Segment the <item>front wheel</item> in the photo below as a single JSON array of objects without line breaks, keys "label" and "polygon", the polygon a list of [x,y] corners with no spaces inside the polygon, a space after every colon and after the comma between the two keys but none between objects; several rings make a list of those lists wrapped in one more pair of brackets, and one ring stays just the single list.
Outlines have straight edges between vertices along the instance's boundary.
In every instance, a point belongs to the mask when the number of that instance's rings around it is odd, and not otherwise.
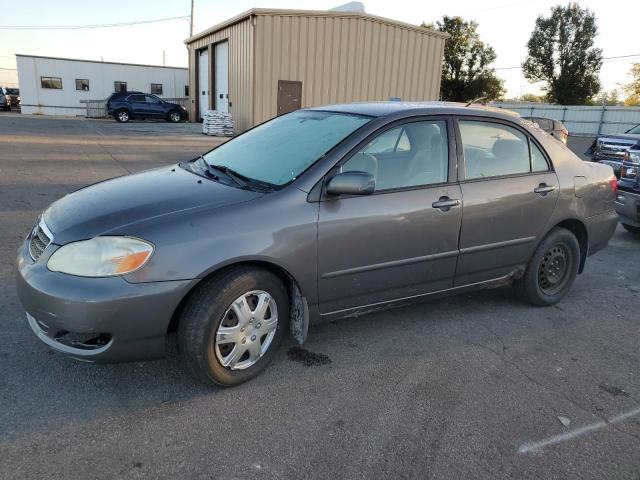
[{"label": "front wheel", "polygon": [[197,287],[188,301],[179,320],[178,343],[181,355],[188,369],[199,379],[225,387],[237,385],[256,376],[271,362],[284,335],[288,324],[289,308],[287,290],[277,276],[267,270],[245,267],[232,268],[204,281]]},{"label": "front wheel", "polygon": [[180,122],[182,118],[181,117],[180,112],[173,110],[175,111],[171,111],[168,116],[168,121],[169,121],[173,123],[178,123]]},{"label": "front wheel", "polygon": [[622,226],[629,232],[635,234],[640,234],[640,227],[634,226],[628,224],[624,224],[623,222]]},{"label": "front wheel", "polygon": [[116,120],[117,121],[121,123],[125,123],[129,121],[130,117],[129,112],[126,110],[122,109],[117,111],[116,112],[114,116]]},{"label": "front wheel", "polygon": [[553,305],[561,300],[569,291],[576,277],[580,262],[580,247],[578,241],[573,233],[564,228],[557,227],[550,231],[537,248],[532,257],[522,278],[515,281],[515,289],[519,298],[534,305],[541,306]]}]

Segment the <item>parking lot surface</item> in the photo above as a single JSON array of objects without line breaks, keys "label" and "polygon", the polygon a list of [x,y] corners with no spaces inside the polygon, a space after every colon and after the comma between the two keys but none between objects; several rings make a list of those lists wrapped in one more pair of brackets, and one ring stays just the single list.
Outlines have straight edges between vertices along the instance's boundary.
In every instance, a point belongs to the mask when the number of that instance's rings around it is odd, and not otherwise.
[{"label": "parking lot surface", "polygon": [[49,351],[30,333],[17,298],[13,280],[15,251],[44,207],[71,190],[107,178],[195,157],[222,140],[199,135],[199,125],[132,122],[124,125],[109,121],[0,115],[0,479],[54,478],[101,479],[162,478],[240,478],[623,479],[640,479],[640,240],[619,228],[607,249],[591,257],[569,296],[554,308],[536,308],[516,301],[509,287],[443,298],[418,305],[310,327],[308,342],[298,351],[288,339],[274,362],[260,377],[238,387],[224,390],[195,384],[182,370],[175,351],[165,361],[99,366],[77,362]]}]

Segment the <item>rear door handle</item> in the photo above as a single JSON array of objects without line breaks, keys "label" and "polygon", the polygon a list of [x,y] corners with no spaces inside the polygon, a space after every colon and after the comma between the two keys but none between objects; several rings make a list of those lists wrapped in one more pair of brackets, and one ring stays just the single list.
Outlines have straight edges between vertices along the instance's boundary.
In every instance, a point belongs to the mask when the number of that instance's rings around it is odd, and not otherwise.
[{"label": "rear door handle", "polygon": [[543,196],[555,190],[556,188],[555,186],[551,186],[544,183],[543,183],[534,189],[535,193]]},{"label": "rear door handle", "polygon": [[439,200],[431,204],[433,208],[441,209],[443,211],[448,211],[450,208],[455,207],[460,205],[460,199],[452,199],[446,196],[444,196],[439,198]]}]

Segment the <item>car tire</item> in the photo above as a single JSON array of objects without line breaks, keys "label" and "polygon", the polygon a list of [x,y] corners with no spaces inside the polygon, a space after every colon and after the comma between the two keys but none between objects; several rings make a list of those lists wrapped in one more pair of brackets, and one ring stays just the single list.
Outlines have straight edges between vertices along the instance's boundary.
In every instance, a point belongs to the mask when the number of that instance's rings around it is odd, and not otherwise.
[{"label": "car tire", "polygon": [[630,233],[640,235],[640,227],[634,226],[628,224],[624,224],[623,222],[622,226]]},{"label": "car tire", "polygon": [[181,122],[182,118],[179,111],[175,110],[173,110],[168,113],[167,120],[168,121],[172,123],[177,123]]},{"label": "car tire", "polygon": [[[178,324],[178,349],[188,371],[200,381],[226,387],[237,385],[257,376],[273,359],[288,327],[289,305],[287,290],[277,276],[266,270],[250,267],[233,267],[202,281],[192,293],[183,308]],[[261,313],[260,305],[263,300],[269,304]]]},{"label": "car tire", "polygon": [[130,119],[130,115],[127,109],[121,109],[117,110],[114,114],[114,118],[120,123],[125,123],[129,121]]},{"label": "car tire", "polygon": [[576,236],[570,231],[564,228],[556,227],[548,233],[540,243],[531,258],[522,278],[516,280],[514,284],[517,296],[522,300],[537,306],[548,306],[559,302],[569,291],[576,277],[580,263],[580,247]]}]

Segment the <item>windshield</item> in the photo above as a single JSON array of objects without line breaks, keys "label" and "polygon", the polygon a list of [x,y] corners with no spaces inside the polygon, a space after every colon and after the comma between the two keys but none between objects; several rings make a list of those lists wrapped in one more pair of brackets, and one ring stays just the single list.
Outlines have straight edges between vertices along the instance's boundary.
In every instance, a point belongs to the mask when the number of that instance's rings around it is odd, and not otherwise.
[{"label": "windshield", "polygon": [[629,134],[640,134],[640,125],[638,125],[634,127],[627,132]]},{"label": "windshield", "polygon": [[226,167],[245,177],[280,186],[292,181],[343,139],[372,119],[370,117],[340,113],[302,110],[283,115],[263,124],[240,136],[223,144],[203,157],[209,165]]}]

